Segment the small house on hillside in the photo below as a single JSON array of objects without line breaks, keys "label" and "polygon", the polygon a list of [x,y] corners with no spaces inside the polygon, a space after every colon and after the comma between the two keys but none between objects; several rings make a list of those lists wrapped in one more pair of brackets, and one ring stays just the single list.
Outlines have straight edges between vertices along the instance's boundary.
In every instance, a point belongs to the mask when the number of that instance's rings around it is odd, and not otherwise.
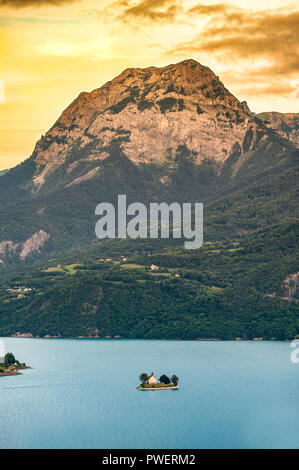
[{"label": "small house on hillside", "polygon": [[155,271],[159,270],[159,266],[152,264],[151,266],[151,270],[154,271]]}]

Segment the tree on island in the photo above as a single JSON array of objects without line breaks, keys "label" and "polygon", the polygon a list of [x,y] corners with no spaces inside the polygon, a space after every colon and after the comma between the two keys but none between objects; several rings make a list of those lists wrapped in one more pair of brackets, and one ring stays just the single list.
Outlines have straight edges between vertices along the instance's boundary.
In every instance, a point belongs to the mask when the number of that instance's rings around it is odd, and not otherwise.
[{"label": "tree on island", "polygon": [[13,354],[11,353],[7,353],[5,356],[4,361],[6,365],[14,365],[16,362],[16,360]]},{"label": "tree on island", "polygon": [[148,375],[146,373],[142,373],[139,378],[142,384],[145,385],[148,381]]},{"label": "tree on island", "polygon": [[174,373],[171,378],[171,382],[176,386],[177,386],[179,379]]},{"label": "tree on island", "polygon": [[166,384],[170,384],[170,380],[169,377],[164,374],[165,375],[162,375],[159,379],[160,382]]}]

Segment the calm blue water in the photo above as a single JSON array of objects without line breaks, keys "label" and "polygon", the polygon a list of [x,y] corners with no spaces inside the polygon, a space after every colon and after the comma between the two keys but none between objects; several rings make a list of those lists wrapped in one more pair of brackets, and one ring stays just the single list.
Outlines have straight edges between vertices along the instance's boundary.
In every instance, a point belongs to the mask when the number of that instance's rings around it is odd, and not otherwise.
[{"label": "calm blue water", "polygon": [[[32,365],[33,369],[24,371],[22,376],[0,377],[0,448],[255,448],[299,448],[299,366],[290,362],[291,344],[282,342],[217,342],[177,341],[20,339],[2,338],[5,343],[6,351],[12,351],[18,359]],[[153,371],[158,375],[176,373],[180,379],[180,391],[136,391],[138,373]]]}]

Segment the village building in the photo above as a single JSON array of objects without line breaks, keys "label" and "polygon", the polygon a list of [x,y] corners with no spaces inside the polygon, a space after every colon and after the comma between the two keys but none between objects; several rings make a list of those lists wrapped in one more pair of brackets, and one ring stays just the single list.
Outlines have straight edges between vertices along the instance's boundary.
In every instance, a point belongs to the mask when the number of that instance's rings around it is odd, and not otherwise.
[{"label": "village building", "polygon": [[152,264],[151,266],[151,270],[154,271],[159,270],[159,267],[156,265]]}]

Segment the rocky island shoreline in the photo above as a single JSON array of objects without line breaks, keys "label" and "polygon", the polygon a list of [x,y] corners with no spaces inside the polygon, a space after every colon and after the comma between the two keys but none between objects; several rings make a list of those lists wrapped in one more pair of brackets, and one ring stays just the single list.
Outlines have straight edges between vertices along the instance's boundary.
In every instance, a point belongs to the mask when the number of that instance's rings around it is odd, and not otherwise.
[{"label": "rocky island shoreline", "polygon": [[17,360],[15,358],[13,354],[11,353],[7,353],[4,358],[0,358],[0,377],[6,376],[21,375],[22,375],[20,371],[21,370],[28,369],[32,369],[24,363],[21,363]]}]

